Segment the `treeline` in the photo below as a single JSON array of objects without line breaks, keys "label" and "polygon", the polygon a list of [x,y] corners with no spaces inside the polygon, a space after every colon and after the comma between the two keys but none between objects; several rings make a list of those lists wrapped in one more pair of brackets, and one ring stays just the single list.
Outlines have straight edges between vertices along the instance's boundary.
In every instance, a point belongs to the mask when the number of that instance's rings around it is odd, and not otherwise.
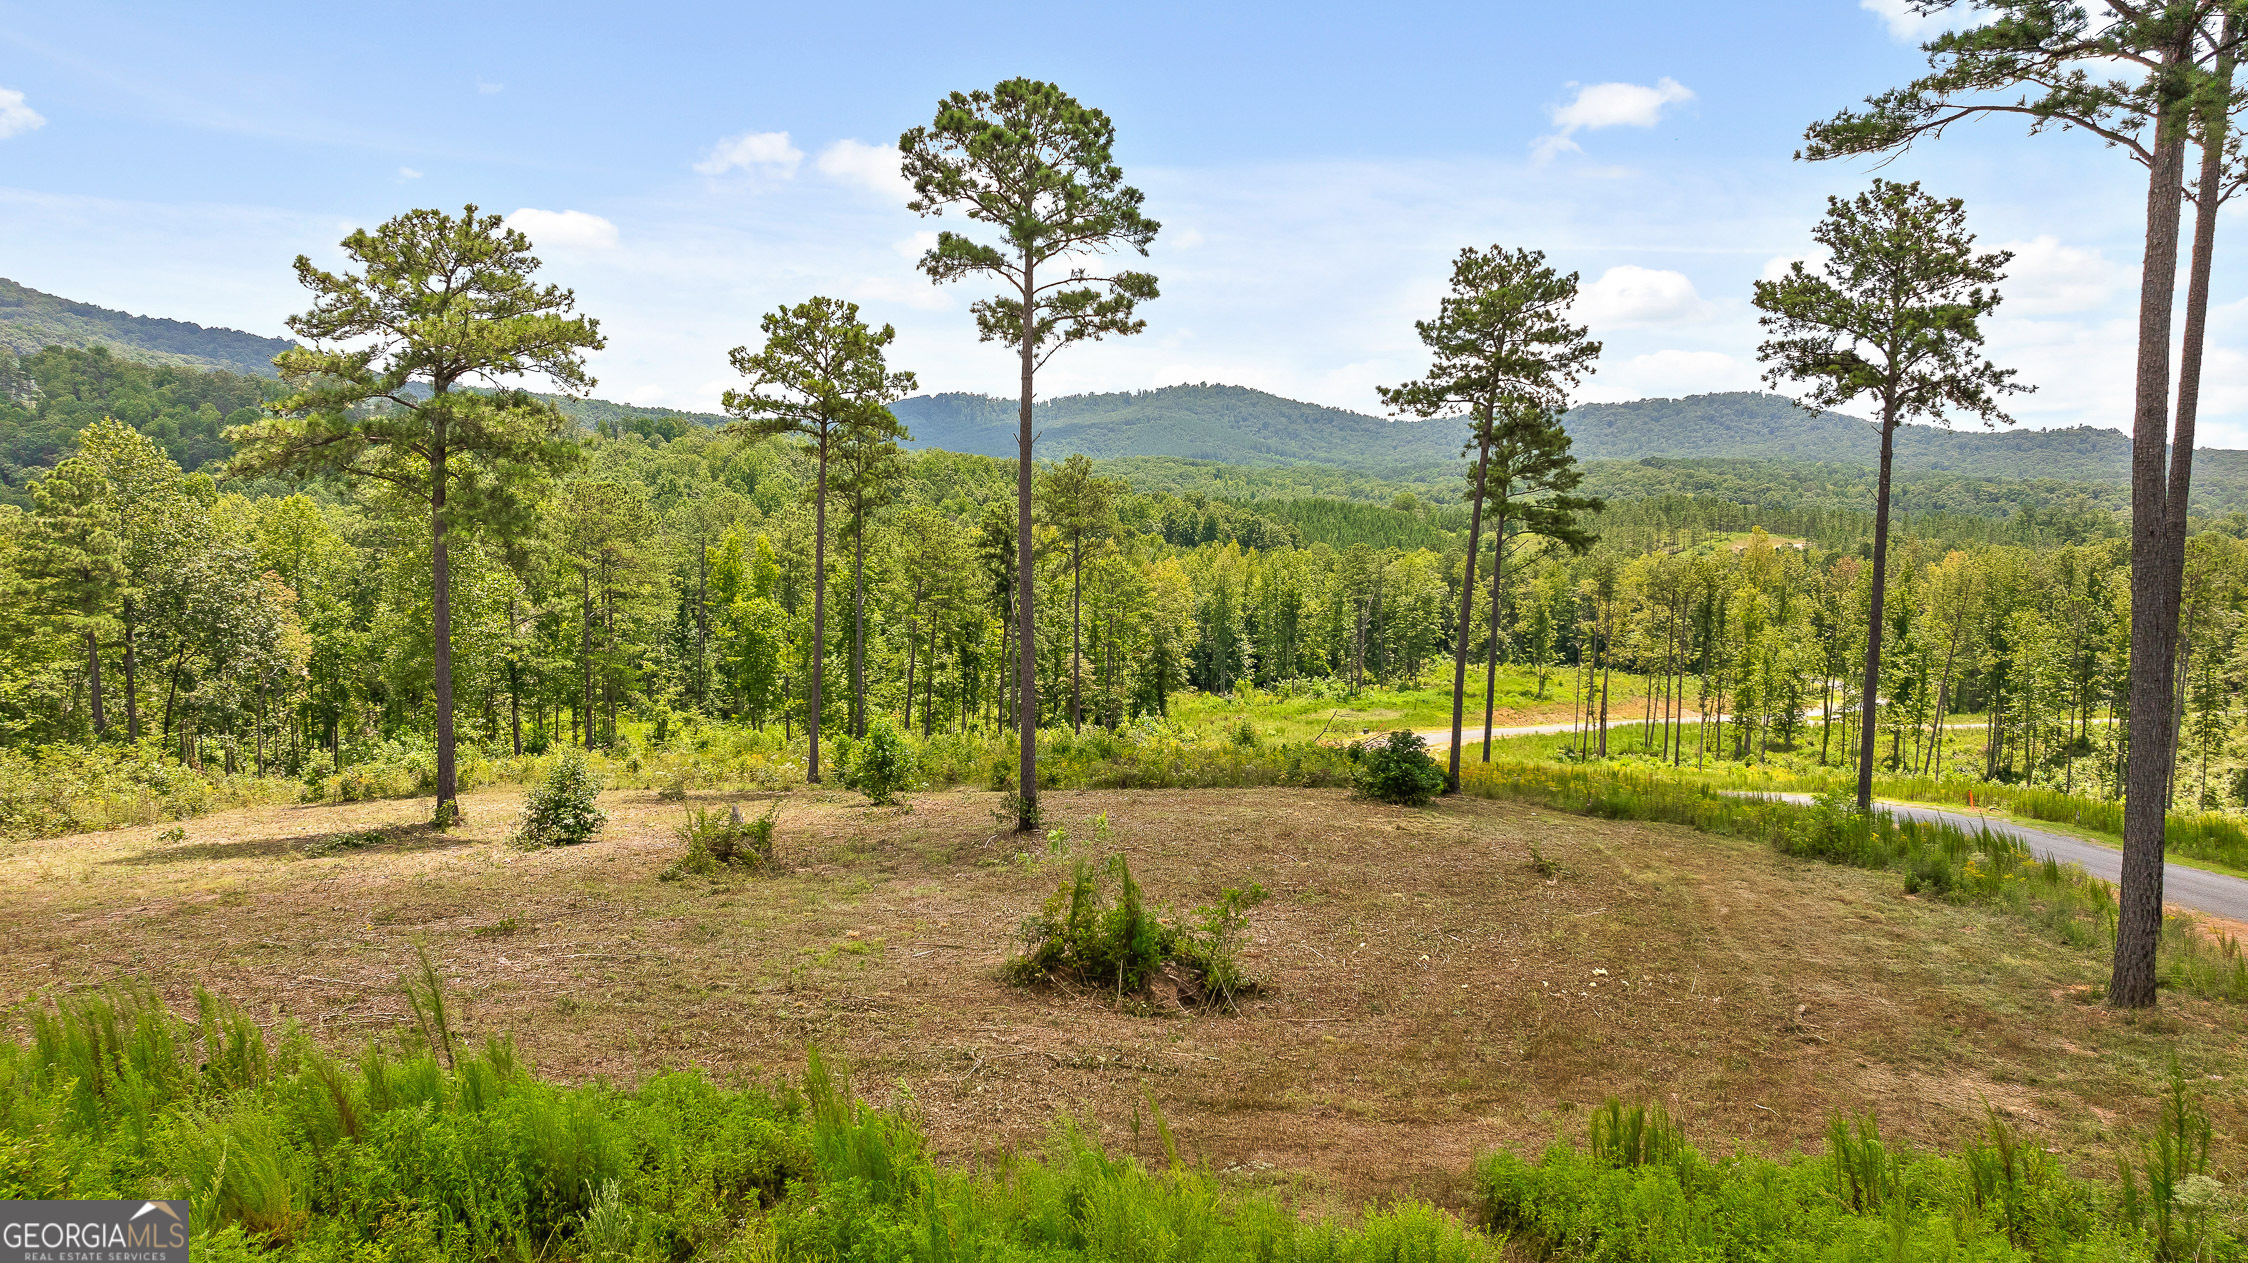
[{"label": "treeline", "polygon": [[[386,743],[424,743],[433,726],[428,543],[412,510],[365,486],[252,496],[182,470],[160,446],[121,423],[93,426],[22,512],[0,509],[0,739],[13,746],[138,737],[199,765],[302,775],[374,757]],[[464,533],[453,550],[455,710],[465,739],[495,756],[566,742],[612,748],[688,714],[800,734],[811,658],[812,476],[802,449],[698,428],[675,439],[585,436],[583,464],[551,489],[528,539]],[[1046,723],[1121,726],[1164,714],[1176,693],[1321,681],[1336,689],[1439,682],[1452,645],[1464,556],[1456,536],[1413,547],[1333,544],[1238,506],[1134,491],[1077,463],[1048,467],[1038,497],[1039,699]],[[1582,557],[1515,539],[1498,626],[1500,654],[1558,697],[1585,697],[1583,751],[1603,753],[1598,720],[1642,719],[1641,736],[1667,761],[1847,761],[1858,720],[1850,683],[1863,654],[1867,574],[1858,552],[1714,530],[1619,548],[1616,534]],[[2122,744],[2127,564],[2121,541],[1962,548],[1910,537],[1894,550],[1879,747],[1884,766],[2113,793]],[[885,715],[919,735],[1006,727],[1013,533],[1012,470],[989,457],[910,452],[863,502],[831,501],[824,721],[842,733]],[[2186,718],[2178,802],[2237,803],[2242,688],[2248,687],[2248,545],[2213,533],[2195,539],[2179,703]],[[1629,713],[1607,707],[1619,675],[1642,677]],[[1490,616],[1479,600],[1470,655],[1489,645]],[[1943,717],[1987,717],[1989,727],[1944,727]]]}]

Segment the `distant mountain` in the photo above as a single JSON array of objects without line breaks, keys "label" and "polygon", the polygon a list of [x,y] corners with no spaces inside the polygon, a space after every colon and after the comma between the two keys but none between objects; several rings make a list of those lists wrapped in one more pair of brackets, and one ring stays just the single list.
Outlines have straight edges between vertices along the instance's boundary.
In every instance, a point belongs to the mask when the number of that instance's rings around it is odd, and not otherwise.
[{"label": "distant mountain", "polygon": [[[1033,410],[1040,452],[1057,458],[1078,451],[1095,458],[1164,457],[1257,466],[1321,463],[1374,473],[1397,473],[1448,462],[1458,456],[1462,434],[1457,422],[1389,420],[1292,400],[1243,387],[1195,384],[1138,392],[1068,396],[1041,403]],[[910,398],[891,407],[912,433],[913,445],[1008,458],[1016,453],[1017,405],[1012,401],[971,394],[952,393]]]},{"label": "distant mountain", "polygon": [[135,315],[65,299],[0,278],[0,344],[23,357],[53,344],[76,349],[106,346],[121,357],[146,363],[231,371],[273,377],[272,358],[293,344],[287,339],[264,337],[232,329],[208,328],[188,322]]},{"label": "distant mountain", "polygon": [[[1232,386],[1184,385],[1142,392],[1069,396],[1037,404],[1034,414],[1041,456],[1052,458],[1079,451],[1097,459],[1166,458],[1254,467],[1317,464],[1377,477],[1422,478],[1457,469],[1466,426],[1456,417],[1422,422],[1389,420]],[[1578,406],[1564,418],[1578,458],[1587,461],[1736,459],[1872,467],[1878,465],[1879,429],[1870,421],[1833,412],[1812,414],[1774,393],[1738,392]],[[2119,430],[2082,427],[2048,430],[1907,425],[1895,436],[1898,472],[2116,485],[2128,482],[2130,440]],[[913,444],[1004,457],[1015,454],[1016,403],[972,394],[940,394],[903,400],[892,409],[912,429]],[[2248,452],[2201,448],[2196,457],[2196,500],[2235,506],[2248,501]]]}]

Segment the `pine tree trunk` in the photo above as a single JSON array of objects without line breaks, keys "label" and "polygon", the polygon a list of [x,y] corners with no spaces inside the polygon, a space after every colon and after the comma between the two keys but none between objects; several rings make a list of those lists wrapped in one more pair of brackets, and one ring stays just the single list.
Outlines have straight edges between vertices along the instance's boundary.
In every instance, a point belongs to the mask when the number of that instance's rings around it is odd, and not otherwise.
[{"label": "pine tree trunk", "polygon": [[88,656],[91,711],[91,718],[96,737],[106,736],[106,726],[98,644],[94,630],[89,626],[85,632],[85,643]]},{"label": "pine tree trunk", "polygon": [[582,726],[582,745],[588,751],[595,749],[594,696],[591,651],[592,610],[589,566],[581,563],[579,567],[581,575],[581,698],[578,715],[574,717],[574,726]]},{"label": "pine tree trunk", "polygon": [[1870,811],[1873,768],[1877,735],[1877,696],[1883,628],[1893,446],[1898,407],[1892,399],[1884,405],[1881,453],[1878,480],[1866,655],[1861,699],[1860,750],[1856,795],[1859,811]]},{"label": "pine tree trunk", "polygon": [[863,490],[855,493],[854,562],[854,615],[852,673],[853,681],[853,735],[864,738],[868,726],[864,667],[865,645],[864,559],[865,503]]},{"label": "pine tree trunk", "polygon": [[828,430],[823,426],[819,437],[815,497],[815,542],[814,605],[811,671],[808,688],[807,730],[809,735],[809,755],[807,769],[807,783],[817,785],[820,779],[820,743],[824,653],[825,521],[828,450]]},{"label": "pine tree trunk", "polygon": [[438,440],[433,446],[430,461],[431,483],[433,666],[437,738],[437,775],[435,819],[441,827],[458,821],[450,616],[450,586],[446,500],[448,470],[440,415]]},{"label": "pine tree trunk", "polygon": [[123,653],[122,662],[128,742],[137,743],[140,733],[137,706],[135,632],[135,612],[133,603],[129,597],[123,604]]},{"label": "pine tree trunk", "polygon": [[1451,715],[1451,737],[1447,771],[1447,793],[1457,793],[1460,787],[1464,693],[1472,615],[1476,596],[1475,578],[1490,448],[1492,416],[1486,405],[1478,429],[1478,458],[1471,500],[1471,519],[1466,552],[1455,649],[1455,666]]},{"label": "pine tree trunk", "polygon": [[1082,654],[1081,599],[1081,560],[1082,540],[1074,540],[1071,551],[1072,598],[1071,712],[1072,733],[1082,732],[1082,701],[1081,688]]},{"label": "pine tree trunk", "polygon": [[1033,512],[1033,413],[1035,354],[1037,341],[1036,294],[1032,264],[1026,250],[1023,263],[1018,454],[1017,553],[1017,693],[1019,746],[1017,831],[1027,832],[1036,828],[1039,817],[1037,802],[1036,740],[1038,723],[1035,672]]},{"label": "pine tree trunk", "polygon": [[2169,350],[2176,274],[2186,128],[2176,114],[2166,111],[2159,120],[2148,194],[2146,246],[2143,257],[2132,443],[2130,737],[2125,778],[2124,851],[2109,1005],[2119,1008],[2150,1008],[2156,1001],[2156,953],[2161,929],[2167,785],[2175,735],[2170,726],[2170,674],[2174,656],[2179,590],[2168,563]]},{"label": "pine tree trunk", "polygon": [[1501,620],[1501,602],[1504,580],[1504,565],[1507,539],[1506,528],[1511,478],[1502,482],[1497,499],[1498,511],[1494,525],[1494,562],[1491,587],[1490,638],[1487,655],[1484,721],[1481,761],[1486,764],[1491,763],[1492,743],[1492,727],[1495,715],[1496,668],[1500,654]]}]

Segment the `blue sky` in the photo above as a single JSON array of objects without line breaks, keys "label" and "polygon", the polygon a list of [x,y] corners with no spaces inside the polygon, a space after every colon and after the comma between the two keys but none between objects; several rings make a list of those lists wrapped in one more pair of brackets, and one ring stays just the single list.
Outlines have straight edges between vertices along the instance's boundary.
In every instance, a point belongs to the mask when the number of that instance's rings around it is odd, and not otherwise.
[{"label": "blue sky", "polygon": [[[1421,371],[1411,321],[1431,314],[1456,250],[1492,242],[1541,248],[1586,281],[1581,313],[1608,348],[1582,398],[1623,399],[1756,385],[1752,280],[1805,248],[1825,195],[1862,189],[1871,168],[1791,161],[1803,125],[1913,74],[1923,31],[1896,0],[1641,2],[1577,5],[580,5],[33,5],[0,0],[0,274],[51,292],[132,311],[275,333],[304,301],[288,270],[298,252],[334,265],[343,233],[413,206],[477,204],[514,216],[612,339],[594,363],[604,398],[707,409],[729,381],[725,350],[753,338],[759,312],[821,292],[848,297],[901,333],[893,359],[935,390],[1010,391],[1010,357],[974,340],[967,288],[934,289],[911,266],[930,223],[907,212],[886,148],[945,92],[1019,74],[1051,79],[1116,119],[1120,160],[1164,226],[1147,265],[1163,282],[1142,337],[1064,352],[1041,378],[1042,395],[1219,380],[1371,412],[1375,387]],[[1965,199],[1983,241],[2019,252],[1991,352],[2041,388],[2014,409],[2025,425],[2126,424],[2142,186],[2137,167],[2095,141],[1972,125],[1883,171]],[[2204,442],[2248,448],[2248,312],[2222,236]]]}]

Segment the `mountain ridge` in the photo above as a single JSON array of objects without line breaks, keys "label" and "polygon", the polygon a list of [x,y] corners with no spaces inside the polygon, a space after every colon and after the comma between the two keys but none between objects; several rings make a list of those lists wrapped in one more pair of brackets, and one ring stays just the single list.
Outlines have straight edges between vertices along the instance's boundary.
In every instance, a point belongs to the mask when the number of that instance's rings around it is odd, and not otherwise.
[{"label": "mountain ridge", "polygon": [[270,338],[234,329],[203,326],[185,321],[138,315],[67,299],[0,277],[0,344],[21,358],[53,344],[80,350],[103,344],[122,357],[146,363],[221,370],[275,378],[272,357],[295,344],[284,338]]}]

